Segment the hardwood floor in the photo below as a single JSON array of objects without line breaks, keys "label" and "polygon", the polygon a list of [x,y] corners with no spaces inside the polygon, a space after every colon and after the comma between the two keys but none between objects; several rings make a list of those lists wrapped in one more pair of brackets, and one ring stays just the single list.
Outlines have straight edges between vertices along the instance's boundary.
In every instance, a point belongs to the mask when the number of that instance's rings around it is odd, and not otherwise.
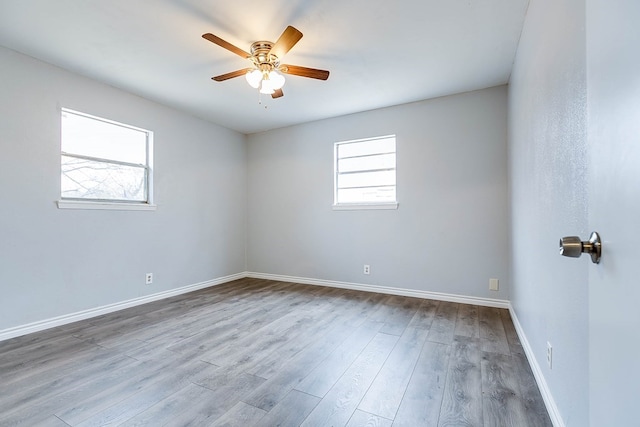
[{"label": "hardwood floor", "polygon": [[552,426],[507,310],[396,296],[253,279],[241,280],[10,340],[0,342],[0,426],[258,426]]}]

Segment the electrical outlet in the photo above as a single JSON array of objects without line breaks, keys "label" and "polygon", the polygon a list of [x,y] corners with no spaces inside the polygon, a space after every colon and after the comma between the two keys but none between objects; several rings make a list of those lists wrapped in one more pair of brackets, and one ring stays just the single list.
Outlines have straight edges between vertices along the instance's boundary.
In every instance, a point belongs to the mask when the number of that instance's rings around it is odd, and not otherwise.
[{"label": "electrical outlet", "polygon": [[497,279],[492,278],[489,282],[489,290],[496,291],[500,290],[499,289],[499,280]]},{"label": "electrical outlet", "polygon": [[145,277],[145,284],[150,285],[148,284],[152,284],[153,280],[153,274],[151,273],[147,273]]},{"label": "electrical outlet", "polygon": [[552,363],[553,351],[552,346],[550,342],[547,342],[547,362],[550,370],[551,368],[552,370]]},{"label": "electrical outlet", "polygon": [[370,273],[370,265],[365,264],[364,267],[363,272],[365,275],[369,275]]}]

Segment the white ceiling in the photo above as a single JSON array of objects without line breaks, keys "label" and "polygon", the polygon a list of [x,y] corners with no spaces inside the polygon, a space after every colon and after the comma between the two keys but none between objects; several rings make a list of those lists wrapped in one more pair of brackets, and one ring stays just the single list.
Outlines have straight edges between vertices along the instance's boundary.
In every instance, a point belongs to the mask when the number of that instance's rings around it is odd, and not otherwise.
[{"label": "white ceiling", "polygon": [[[508,82],[529,0],[260,0],[5,0],[0,0],[0,44],[6,47],[244,133],[251,133],[336,116],[494,86]],[[261,97],[242,77],[215,83],[210,77],[246,67],[245,60],[203,39],[200,35],[210,32],[245,50],[256,40],[276,40],[288,24],[298,28],[305,36],[284,58],[285,63],[329,70],[331,74],[327,82],[288,75],[283,98]]]}]

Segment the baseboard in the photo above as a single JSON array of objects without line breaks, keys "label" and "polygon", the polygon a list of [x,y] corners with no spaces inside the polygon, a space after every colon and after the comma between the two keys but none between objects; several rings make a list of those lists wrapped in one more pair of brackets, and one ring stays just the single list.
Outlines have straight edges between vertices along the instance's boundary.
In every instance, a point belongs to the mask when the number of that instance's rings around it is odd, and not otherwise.
[{"label": "baseboard", "polygon": [[0,331],[0,342],[12,338],[91,318],[151,302],[244,278],[248,277],[321,286],[349,289],[437,300],[501,308],[509,308],[509,301],[502,300],[482,298],[398,288],[335,281],[250,272],[242,272],[236,274],[194,284],[116,303],[68,314],[6,329]]},{"label": "baseboard", "polygon": [[561,417],[557,406],[545,379],[539,364],[531,347],[527,339],[523,329],[518,319],[513,306],[509,302],[509,311],[515,328],[532,370],[546,407],[554,427],[565,427],[565,424]]},{"label": "baseboard", "polygon": [[107,305],[74,313],[2,330],[0,330],[0,342],[12,338],[36,332],[90,318],[159,300],[221,284],[247,277],[246,272],[240,273],[181,287],[117,303]]},{"label": "baseboard", "polygon": [[278,275],[265,273],[247,272],[247,277],[287,282],[339,288],[396,295],[451,302],[507,309],[510,305],[509,300],[502,300],[443,293],[425,291],[402,288],[389,287],[346,282],[332,281],[327,280],[298,277]]}]

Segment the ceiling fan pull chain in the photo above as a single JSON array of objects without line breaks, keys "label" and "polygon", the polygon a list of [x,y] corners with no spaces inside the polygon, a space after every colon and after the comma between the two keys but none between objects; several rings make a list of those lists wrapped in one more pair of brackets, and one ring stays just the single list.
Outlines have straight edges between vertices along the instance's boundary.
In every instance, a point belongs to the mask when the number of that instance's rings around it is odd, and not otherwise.
[{"label": "ceiling fan pull chain", "polygon": [[258,102],[259,100],[258,104],[261,105],[263,105],[265,110],[269,108],[268,107],[266,104],[263,104],[262,99],[262,94],[259,90],[258,92],[258,98],[259,96]]}]

